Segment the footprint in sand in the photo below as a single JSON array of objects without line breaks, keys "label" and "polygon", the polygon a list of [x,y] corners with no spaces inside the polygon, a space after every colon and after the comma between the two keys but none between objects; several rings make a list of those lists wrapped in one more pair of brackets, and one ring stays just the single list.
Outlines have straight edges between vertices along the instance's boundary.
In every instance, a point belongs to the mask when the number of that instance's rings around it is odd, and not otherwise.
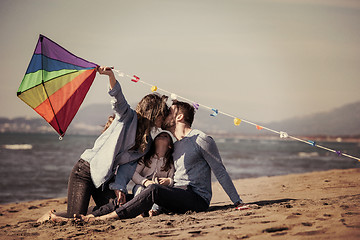
[{"label": "footprint in sand", "polygon": [[222,227],[221,230],[230,230],[235,229],[235,227],[229,226],[227,227]]},{"label": "footprint in sand", "polygon": [[168,230],[170,231],[163,231],[153,232],[148,235],[153,235],[157,237],[167,237],[176,236],[180,235],[176,233],[175,234],[173,230]]},{"label": "footprint in sand", "polygon": [[307,222],[302,222],[301,224],[304,226],[312,226],[314,224]]},{"label": "footprint in sand", "polygon": [[12,209],[8,209],[10,210],[6,210],[10,213],[15,213],[20,211],[18,210]]},{"label": "footprint in sand", "polygon": [[297,233],[294,235],[306,236],[310,236],[314,235],[321,234],[325,233],[327,231],[324,229],[320,230],[312,231],[306,231]]},{"label": "footprint in sand", "polygon": [[285,231],[285,230],[289,230],[289,228],[287,227],[270,227],[272,228],[267,228],[262,231],[264,232],[271,233]]},{"label": "footprint in sand", "polygon": [[198,231],[189,231],[188,233],[192,235],[189,237],[196,237],[202,235],[207,234],[207,232],[204,232],[200,230],[196,230]]}]

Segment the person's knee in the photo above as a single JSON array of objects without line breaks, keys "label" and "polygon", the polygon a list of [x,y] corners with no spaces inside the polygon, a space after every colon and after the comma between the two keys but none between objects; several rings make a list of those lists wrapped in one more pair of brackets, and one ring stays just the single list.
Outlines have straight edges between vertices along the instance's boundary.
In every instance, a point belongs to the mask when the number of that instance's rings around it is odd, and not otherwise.
[{"label": "person's knee", "polygon": [[141,193],[141,192],[146,188],[141,185],[138,185],[138,184],[134,186],[132,192],[135,196]]},{"label": "person's knee", "polygon": [[159,190],[161,187],[161,185],[155,184],[151,184],[150,186],[146,187],[145,191],[146,189],[150,194],[153,202],[155,202],[158,198],[159,194]]},{"label": "person's knee", "polygon": [[147,187],[148,191],[154,192],[152,191],[157,191],[157,189],[158,189],[160,185],[156,184],[151,184],[151,185]]}]

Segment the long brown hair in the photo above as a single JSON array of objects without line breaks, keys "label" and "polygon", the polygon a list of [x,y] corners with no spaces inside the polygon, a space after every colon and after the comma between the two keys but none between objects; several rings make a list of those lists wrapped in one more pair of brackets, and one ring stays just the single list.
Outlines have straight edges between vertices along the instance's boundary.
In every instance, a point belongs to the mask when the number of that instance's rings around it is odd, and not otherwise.
[{"label": "long brown hair", "polygon": [[[169,135],[170,138],[169,145],[170,143],[170,147],[166,152],[164,157],[165,161],[164,166],[161,167],[161,170],[164,171],[169,171],[173,163],[173,159],[174,145],[173,141],[171,137],[168,133],[164,132]],[[152,143],[150,149],[145,155],[144,157],[139,160],[139,163],[141,163],[145,165],[146,167],[150,167],[151,161],[151,157],[155,155],[156,154],[156,150],[155,141],[157,137],[155,137],[155,138]],[[161,133],[157,135],[158,136],[163,133]]]},{"label": "long brown hair", "polygon": [[167,96],[163,95],[161,96],[155,93],[149,94],[142,98],[142,99],[138,104],[136,108],[137,118],[138,119],[136,135],[135,140],[135,146],[131,149],[138,150],[144,152],[147,146],[148,142],[148,137],[150,133],[151,128],[155,126],[155,121],[158,117],[162,117],[163,119],[167,116],[169,109],[166,103],[168,98]]}]

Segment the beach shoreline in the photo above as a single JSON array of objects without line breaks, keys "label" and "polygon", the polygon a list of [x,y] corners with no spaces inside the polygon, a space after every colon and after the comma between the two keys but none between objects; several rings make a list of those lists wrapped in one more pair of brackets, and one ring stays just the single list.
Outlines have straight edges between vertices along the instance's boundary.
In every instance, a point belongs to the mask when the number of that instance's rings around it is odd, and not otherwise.
[{"label": "beach shoreline", "polygon": [[234,180],[234,184],[244,202],[249,203],[251,208],[247,210],[236,210],[218,182],[213,183],[213,196],[210,209],[206,212],[169,215],[164,214],[150,218],[141,218],[85,224],[72,222],[64,223],[50,223],[39,224],[35,221],[49,210],[55,209],[59,212],[66,211],[66,198],[48,199],[17,203],[0,204],[0,239],[65,239],[69,238],[88,239],[116,239],[120,238],[129,239],[186,239],[194,237],[205,239],[265,239],[269,238],[280,239],[360,239],[360,188],[358,184],[360,179],[360,169],[335,170],[268,177],[264,177]]}]

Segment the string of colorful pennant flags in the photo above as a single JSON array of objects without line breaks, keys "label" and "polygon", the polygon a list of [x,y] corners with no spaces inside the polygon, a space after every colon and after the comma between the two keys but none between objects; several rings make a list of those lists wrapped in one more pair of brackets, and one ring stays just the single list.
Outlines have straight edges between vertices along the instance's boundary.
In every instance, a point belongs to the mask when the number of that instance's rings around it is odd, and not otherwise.
[{"label": "string of colorful pennant flags", "polygon": [[336,150],[320,145],[314,141],[301,139],[290,135],[286,132],[282,131],[277,131],[264,126],[259,125],[255,123],[242,118],[237,117],[219,110],[196,102],[181,96],[175,94],[171,92],[148,83],[142,80],[136,75],[129,75],[119,70],[113,69],[113,71],[117,73],[120,77],[125,77],[129,78],[133,82],[137,83],[141,83],[150,86],[151,92],[161,91],[170,95],[170,98],[174,100],[177,99],[182,99],[192,104],[197,111],[200,106],[211,111],[210,117],[215,117],[219,114],[222,114],[231,118],[232,118],[235,126],[239,126],[243,122],[255,126],[259,130],[266,130],[278,134],[282,138],[287,138],[308,144],[315,147],[335,153],[339,156],[343,156],[354,159],[360,162],[360,158],[356,157],[340,151],[341,150]]}]

